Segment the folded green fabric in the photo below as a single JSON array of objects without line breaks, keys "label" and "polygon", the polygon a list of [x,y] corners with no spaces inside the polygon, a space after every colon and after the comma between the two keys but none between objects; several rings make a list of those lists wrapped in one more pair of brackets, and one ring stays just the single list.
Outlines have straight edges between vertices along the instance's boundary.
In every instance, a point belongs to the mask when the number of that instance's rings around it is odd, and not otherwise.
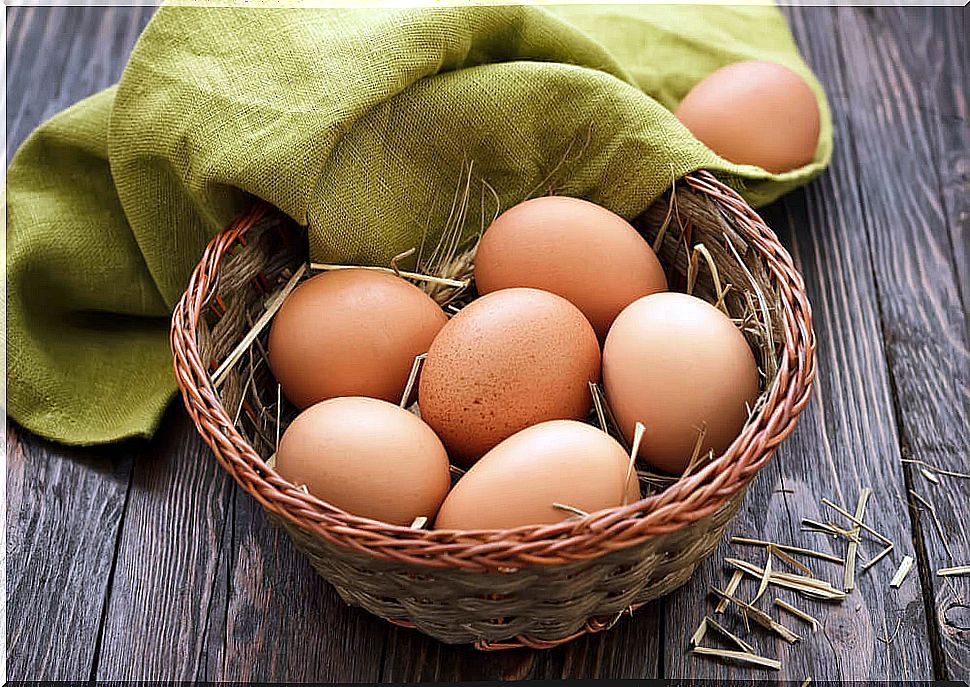
[{"label": "folded green fabric", "polygon": [[[467,218],[478,218],[541,191],[585,197],[630,218],[643,210],[679,176],[700,168],[712,170],[758,206],[819,174],[831,156],[831,123],[823,91],[799,56],[782,15],[773,6],[527,6],[384,9],[251,9],[166,6],[160,9],[137,44],[119,84],[75,105],[38,128],[18,152],[8,169],[8,413],[28,429],[61,442],[87,444],[152,433],[175,389],[167,340],[168,317],[207,241],[255,197],[265,199],[308,228],[313,260],[378,265],[425,240],[434,241],[447,222],[456,193],[469,184]],[[752,57],[782,63],[804,76],[818,95],[823,129],[814,163],[781,176],[723,161],[693,138],[669,112],[694,84],[719,66]],[[481,222],[468,220],[467,233],[478,232]]]}]

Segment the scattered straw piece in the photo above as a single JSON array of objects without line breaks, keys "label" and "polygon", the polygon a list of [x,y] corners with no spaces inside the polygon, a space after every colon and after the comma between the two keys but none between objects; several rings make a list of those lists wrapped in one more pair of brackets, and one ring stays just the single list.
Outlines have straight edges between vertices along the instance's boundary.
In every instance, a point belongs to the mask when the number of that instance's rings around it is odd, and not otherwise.
[{"label": "scattered straw piece", "polygon": [[[728,247],[734,256],[742,270],[748,278],[751,289],[755,294],[760,305],[763,319],[764,322],[771,322],[770,309],[763,291],[746,264],[738,252],[733,243],[726,234],[722,234]],[[768,359],[772,361],[777,360],[775,355],[776,349],[773,332],[771,327],[764,327],[764,333],[766,334],[768,346],[766,351]]]},{"label": "scattered straw piece", "polygon": [[723,636],[743,650],[750,653],[755,653],[755,649],[749,644],[739,637],[725,628],[712,618],[707,617],[706,620],[709,626],[714,629]]},{"label": "scattered straw piece", "polygon": [[423,353],[415,356],[399,405],[402,408],[407,408],[407,403],[411,396],[421,368],[425,359],[427,358],[427,353]]},{"label": "scattered straw piece", "polygon": [[810,676],[805,678],[803,682],[801,683],[800,687],[809,687],[809,686],[812,682],[812,677]]},{"label": "scattered straw piece", "polygon": [[844,529],[831,522],[826,523],[835,531],[837,536],[840,536],[850,542],[854,541],[859,542],[860,540],[860,528]]},{"label": "scattered straw piece", "polygon": [[874,557],[866,563],[862,567],[860,572],[865,572],[873,566],[884,557],[894,550],[894,545],[890,544]]},{"label": "scattered straw piece", "polygon": [[265,327],[272,319],[286,298],[296,287],[306,270],[306,264],[299,267],[283,288],[267,307],[243,338],[218,367],[211,377],[213,387],[219,387],[232,367],[243,355]]},{"label": "scattered straw piece", "polygon": [[945,534],[934,505],[911,488],[908,492],[928,509],[938,534],[951,561],[955,559],[950,548],[948,539]]},{"label": "scattered straw piece", "polygon": [[937,571],[937,576],[953,576],[970,575],[970,565],[961,565],[953,567],[944,568]]},{"label": "scattered straw piece", "polygon": [[589,386],[598,423],[603,432],[609,433],[605,412],[601,398],[598,392],[598,388],[596,382],[589,382]]},{"label": "scattered straw piece", "polygon": [[970,479],[970,474],[945,470],[925,461],[916,459],[902,459],[902,463],[916,464],[922,466],[936,474],[965,479]]},{"label": "scattered straw piece", "polygon": [[724,650],[698,646],[693,648],[692,651],[697,654],[711,656],[760,666],[776,670],[781,670],[781,662],[777,660],[746,652]]},{"label": "scattered straw piece", "polygon": [[940,481],[938,477],[932,472],[928,469],[922,466],[920,469],[921,474],[929,481],[935,484],[939,485]]},{"label": "scattered straw piece", "polygon": [[634,472],[635,463],[645,431],[645,427],[642,422],[636,422],[633,443],[630,453],[628,468],[623,485],[624,490],[622,504],[626,505],[628,501],[627,496],[627,486]]},{"label": "scattered straw piece", "polygon": [[742,544],[766,547],[774,547],[777,555],[778,551],[785,552],[808,556],[835,563],[842,564],[842,560],[836,556],[807,549],[760,540],[738,537],[731,537],[730,542],[737,544]]},{"label": "scattered straw piece", "polygon": [[763,595],[767,589],[771,580],[772,574],[771,566],[772,562],[772,548],[768,547],[767,549],[765,566],[757,592],[751,603],[757,602]]},{"label": "scattered straw piece", "polygon": [[887,645],[887,654],[888,652],[888,645],[892,644],[898,634],[902,624],[902,617],[897,619],[897,624],[892,635],[889,635],[885,618],[883,618],[884,632],[885,630],[886,635],[885,637],[877,635],[877,639]]},{"label": "scattered straw piece", "polygon": [[[843,589],[848,592],[854,589],[855,581],[856,561],[859,543],[858,538],[854,541],[850,541],[847,548],[845,563],[843,585]],[[872,493],[871,489],[867,487],[860,490],[854,521],[858,522],[862,522],[865,512],[868,500]],[[859,532],[858,528],[852,532],[858,537]]]},{"label": "scattered straw piece", "polygon": [[[840,531],[829,524],[819,522],[806,518],[802,520],[803,531],[814,531],[836,537],[840,535]],[[840,559],[837,561],[841,564],[843,560]]]},{"label": "scattered straw piece", "polygon": [[693,247],[688,266],[686,292],[692,295],[699,272],[699,258],[703,256],[711,273],[712,280],[717,298],[715,304],[724,314],[730,316],[724,303],[724,298],[729,288],[728,286],[722,287],[715,260],[707,248],[703,243],[697,243]]},{"label": "scattered straw piece", "polygon": [[708,618],[706,615],[690,639],[691,646],[698,646],[705,636],[707,631],[708,623]]},{"label": "scattered straw piece", "polygon": [[674,171],[673,165],[671,165],[671,171],[670,200],[665,218],[659,229],[652,246],[655,253],[659,254],[667,230],[676,207],[676,195],[675,191],[676,175]]},{"label": "scattered straw piece", "polygon": [[[816,599],[831,600],[836,600],[840,601],[845,598],[846,593],[827,582],[809,577],[785,573],[775,572],[769,576],[769,582],[778,586],[794,590]],[[726,557],[725,562],[753,577],[760,578],[764,576],[765,571],[757,566],[746,561]]]},{"label": "scattered straw piece", "polygon": [[720,597],[728,600],[736,605],[744,617],[749,617],[763,627],[777,634],[790,643],[795,643],[802,638],[785,626],[773,620],[768,614],[754,606],[722,591],[716,588],[711,587],[710,591]]},{"label": "scattered straw piece", "polygon": [[896,588],[900,587],[913,566],[914,558],[910,556],[905,556],[902,560],[898,569],[890,582],[890,586]]},{"label": "scattered straw piece", "polygon": [[798,561],[773,544],[768,547],[768,551],[775,555],[790,566],[800,571],[805,575],[809,577],[814,577],[813,573],[809,568]]},{"label": "scattered straw piece", "polygon": [[[701,463],[701,452],[707,432],[706,424],[700,428],[692,453],[691,457],[681,476],[685,477],[692,473],[695,468]],[[714,456],[712,451],[709,454],[710,457]]]},{"label": "scattered straw piece", "polygon": [[872,528],[862,521],[828,499],[824,498],[820,501],[825,505],[831,508],[858,526],[871,534],[888,545],[893,542],[886,537]]},{"label": "scattered straw piece", "polygon": [[281,420],[282,398],[281,385],[277,384],[276,415],[276,423],[275,446],[274,455],[278,452],[281,434]]},{"label": "scattered straw piece", "polygon": [[817,631],[820,624],[818,620],[806,612],[779,598],[775,598],[774,603],[780,608],[810,624],[812,628],[813,632]]},{"label": "scattered straw piece", "polygon": [[554,502],[552,505],[553,508],[567,512],[582,518],[582,517],[586,517],[588,513],[578,508],[564,504]]},{"label": "scattered straw piece", "polygon": [[[615,432],[608,432],[616,438],[626,452],[630,451],[631,447],[626,438],[626,434],[621,428],[605,396],[605,392],[600,384],[591,384],[591,389],[599,399],[599,405],[603,412],[606,426],[615,429]],[[665,477],[665,484],[673,483],[674,480]]]},{"label": "scattered straw piece", "polygon": [[730,596],[736,593],[738,587],[744,576],[744,573],[737,569],[733,574],[725,590],[726,596],[724,596],[715,608],[715,614],[722,614],[728,607],[730,603]]},{"label": "scattered straw piece", "polygon": [[374,271],[379,271],[392,274],[404,278],[458,288],[466,288],[470,282],[466,281],[434,276],[394,269],[389,267],[371,266],[344,265],[321,263],[310,263],[311,270],[318,271],[332,271],[352,269],[362,269]]}]

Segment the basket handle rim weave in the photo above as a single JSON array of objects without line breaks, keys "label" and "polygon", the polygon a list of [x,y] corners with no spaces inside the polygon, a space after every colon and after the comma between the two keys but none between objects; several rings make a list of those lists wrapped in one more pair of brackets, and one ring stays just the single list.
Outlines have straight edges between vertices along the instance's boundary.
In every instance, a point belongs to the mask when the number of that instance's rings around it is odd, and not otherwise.
[{"label": "basket handle rim weave", "polygon": [[764,403],[725,452],[694,473],[661,492],[625,506],[610,508],[552,525],[532,525],[504,531],[472,531],[428,530],[398,526],[349,514],[297,488],[269,467],[234,425],[211,382],[210,371],[200,358],[196,325],[216,287],[219,262],[271,208],[259,200],[208,243],[172,316],[171,341],[175,374],[187,410],[205,442],[242,488],[272,513],[330,543],[370,557],[437,568],[494,570],[586,560],[674,531],[714,513],[728,498],[743,488],[773,456],[779,444],[793,431],[797,417],[809,400],[815,373],[815,337],[805,285],[789,254],[758,214],[732,189],[704,170],[683,177],[692,191],[713,197],[761,257],[780,296],[784,342],[778,369]]}]

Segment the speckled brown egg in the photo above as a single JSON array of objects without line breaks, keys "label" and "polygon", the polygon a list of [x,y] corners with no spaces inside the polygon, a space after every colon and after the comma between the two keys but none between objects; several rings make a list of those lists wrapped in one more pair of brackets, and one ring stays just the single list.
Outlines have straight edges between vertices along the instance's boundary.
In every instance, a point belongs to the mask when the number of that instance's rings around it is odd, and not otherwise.
[{"label": "speckled brown egg", "polygon": [[756,165],[770,172],[781,173],[796,169],[812,162],[817,147],[820,129],[820,113],[815,95],[804,79],[793,71],[779,64],[753,60],[734,63],[715,71],[693,87],[679,105],[675,114],[694,136],[722,157],[734,163]]},{"label": "speckled brown egg", "polygon": [[352,514],[394,524],[408,526],[419,516],[433,518],[450,487],[450,471],[446,451],[434,432],[417,416],[393,404],[372,398],[345,397],[331,399],[311,406],[298,415],[282,436],[276,458],[276,471],[296,486],[305,485],[309,493],[334,506]]},{"label": "speckled brown egg", "polygon": [[579,419],[586,416],[591,406],[589,383],[599,379],[600,353],[595,331],[579,310],[562,297],[535,289],[516,288],[497,291],[473,301],[449,321],[432,343],[420,377],[419,402],[421,415],[443,441],[453,459],[469,465],[507,437],[528,426],[552,419]]},{"label": "speckled brown egg", "polygon": [[513,207],[501,215],[488,227],[478,246],[475,261],[475,281],[480,294],[512,287],[530,287],[548,291],[564,297],[579,308],[590,322],[601,340],[605,337],[610,325],[622,309],[638,298],[667,288],[665,274],[653,250],[631,225],[618,215],[594,203],[571,197],[548,196],[528,200]]},{"label": "speckled brown egg", "polygon": [[576,512],[554,506],[559,504],[588,513],[637,501],[640,497],[638,477],[630,469],[630,459],[616,440],[595,427],[577,421],[560,420],[545,422],[522,430],[495,446],[463,475],[443,503],[435,523],[435,528],[467,530],[512,528],[525,525],[553,523],[575,516]]},{"label": "speckled brown egg", "polygon": [[427,352],[432,340],[447,321],[447,316],[433,300],[417,287],[392,274],[375,270],[349,269],[323,273],[304,282],[288,296],[273,321],[268,342],[269,364],[286,397],[300,409],[319,401],[337,396],[367,396],[396,403],[400,401],[416,356]]},{"label": "speckled brown egg", "polygon": [[759,393],[758,371],[752,352],[741,332],[725,314],[711,304],[690,295],[668,292],[647,296],[628,306],[615,321],[608,335],[603,352],[603,383],[609,405],[622,431],[631,442],[638,420],[646,427],[638,456],[658,470],[680,475],[689,463],[702,428],[706,429],[701,451],[721,454],[738,435]]}]

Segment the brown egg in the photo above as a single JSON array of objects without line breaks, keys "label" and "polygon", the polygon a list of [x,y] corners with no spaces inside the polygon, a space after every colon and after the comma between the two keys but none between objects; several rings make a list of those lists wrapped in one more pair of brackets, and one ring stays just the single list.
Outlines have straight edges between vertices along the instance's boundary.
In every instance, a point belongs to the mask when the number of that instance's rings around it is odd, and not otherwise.
[{"label": "brown egg", "polygon": [[603,353],[603,381],[608,402],[624,434],[631,442],[637,421],[646,425],[639,457],[657,469],[674,474],[681,474],[689,462],[702,427],[706,428],[702,450],[721,454],[738,435],[759,393],[758,372],[752,352],[740,331],[721,311],[704,301],[685,294],[668,292],[645,297],[628,306],[619,316],[608,334]]},{"label": "brown egg", "polygon": [[472,302],[448,322],[433,342],[423,368],[419,388],[420,414],[442,439],[452,458],[469,465],[498,443],[525,427],[550,419],[584,419],[592,405],[588,383],[599,379],[600,352],[594,330],[578,309],[563,298],[542,290],[518,288],[494,292]]},{"label": "brown egg", "polygon": [[678,106],[675,114],[694,136],[720,156],[734,163],[755,165],[775,174],[792,171],[813,161],[819,137],[820,115],[815,95],[802,77],[782,65],[760,61],[741,61],[719,69],[694,86]]},{"label": "brown egg", "polygon": [[667,288],[666,277],[654,251],[628,222],[605,208],[581,199],[567,197],[548,196],[525,201],[506,211],[491,224],[480,241],[475,258],[475,280],[479,292],[484,294],[511,287],[530,287],[552,292],[565,298],[578,307],[592,324],[600,340],[604,338],[612,322],[624,307],[638,298]]},{"label": "brown egg", "polygon": [[435,523],[438,529],[504,529],[533,524],[555,523],[576,515],[566,510],[557,508],[552,504],[562,504],[588,513],[636,501],[640,499],[639,482],[635,473],[630,473],[630,458],[613,438],[593,426],[570,420],[548,421],[525,429],[504,440],[485,455],[459,480],[442,505]]},{"label": "brown egg", "polygon": [[276,458],[276,471],[294,485],[305,485],[311,494],[348,513],[398,525],[409,525],[419,516],[433,518],[450,487],[449,463],[444,447],[431,429],[417,416],[393,404],[372,398],[345,397],[331,399],[311,406],[296,417],[286,430],[280,442]]},{"label": "brown egg", "polygon": [[416,356],[427,351],[432,340],[447,321],[447,316],[431,298],[415,286],[392,274],[374,270],[350,269],[323,273],[306,281],[290,294],[274,318],[268,344],[269,363],[286,396],[294,405],[303,408],[324,399],[341,396],[365,396],[382,399],[397,404],[400,400]]}]

